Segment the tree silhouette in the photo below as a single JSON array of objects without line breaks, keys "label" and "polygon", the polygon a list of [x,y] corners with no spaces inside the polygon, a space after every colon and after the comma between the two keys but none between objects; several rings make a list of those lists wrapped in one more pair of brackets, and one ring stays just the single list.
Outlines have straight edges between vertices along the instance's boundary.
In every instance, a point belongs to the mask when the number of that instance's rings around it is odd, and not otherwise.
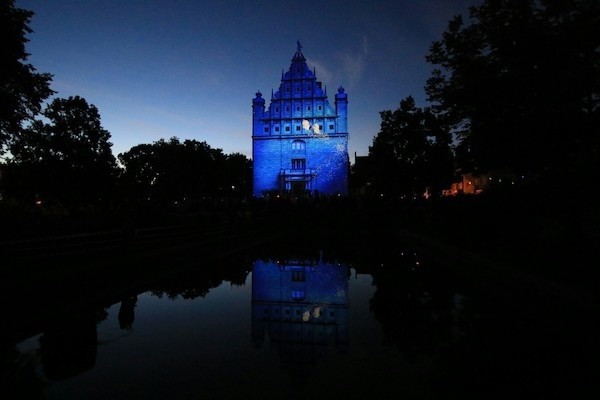
[{"label": "tree silhouette", "polygon": [[3,42],[0,53],[0,155],[6,151],[6,146],[14,138],[21,135],[23,123],[32,120],[40,112],[43,101],[55,93],[50,87],[52,76],[47,73],[38,73],[32,65],[27,63],[28,55],[24,47],[28,41],[25,35],[32,32],[29,25],[33,12],[15,7],[14,0],[0,1],[0,36]]},{"label": "tree silhouette", "polygon": [[428,187],[430,191],[439,191],[450,182],[453,174],[453,159],[450,136],[447,129],[438,117],[428,108],[423,109],[416,106],[413,97],[409,96],[400,102],[399,108],[394,111],[388,110],[380,112],[382,121],[380,131],[369,148],[370,166],[376,190],[382,193],[411,197],[423,194]]},{"label": "tree silhouette", "polygon": [[232,193],[237,194],[246,195],[252,192],[251,182],[252,184],[252,162],[244,155],[240,153],[233,153],[226,156],[224,176],[225,188],[229,189],[230,187]]},{"label": "tree silhouette", "polygon": [[173,137],[167,141],[162,139],[151,144],[141,144],[118,156],[124,167],[122,181],[126,191],[134,201],[149,200],[169,203],[198,200],[208,196],[223,195],[230,195],[232,191],[247,190],[250,163],[245,156],[239,154],[225,155],[222,150],[212,148],[205,142],[200,142],[196,140],[186,140],[182,142],[177,138]]},{"label": "tree silhouette", "polygon": [[600,72],[599,49],[600,43],[600,3],[594,0],[556,1],[486,0],[482,5],[470,8],[469,24],[458,15],[449,24],[441,39],[432,44],[427,60],[438,68],[432,74],[426,85],[426,91],[437,109],[451,122],[457,134],[459,143],[457,150],[461,166],[467,170],[487,172],[499,171],[531,177],[548,176],[554,178],[579,176],[584,171],[598,170],[599,136],[593,132],[598,128]]},{"label": "tree silhouette", "polygon": [[16,138],[10,147],[13,158],[9,160],[5,186],[7,194],[25,200],[32,200],[35,195],[45,201],[56,202],[68,206],[95,204],[113,193],[113,188],[116,178],[117,168],[116,161],[111,151],[110,133],[101,126],[99,113],[96,107],[87,103],[86,99],[76,96],[67,99],[55,98],[42,113],[48,122],[36,120],[20,136]]}]

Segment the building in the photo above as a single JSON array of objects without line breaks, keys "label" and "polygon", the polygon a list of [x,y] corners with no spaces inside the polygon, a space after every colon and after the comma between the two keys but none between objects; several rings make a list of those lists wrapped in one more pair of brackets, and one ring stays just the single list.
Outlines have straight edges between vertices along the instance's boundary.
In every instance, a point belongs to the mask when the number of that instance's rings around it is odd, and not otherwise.
[{"label": "building", "polygon": [[346,355],[349,343],[348,334],[349,303],[348,290],[349,266],[329,263],[321,260],[292,259],[290,260],[256,260],[252,268],[252,342],[257,347],[269,346],[277,350],[283,365],[289,370],[296,370],[308,367],[312,370],[318,360],[332,350]]},{"label": "building", "polygon": [[333,108],[329,103],[326,90],[317,79],[315,70],[310,69],[302,52],[300,42],[292,59],[289,70],[282,74],[279,90],[271,94],[270,104],[266,107],[262,93],[258,91],[252,102],[253,120],[252,134],[253,148],[253,192],[255,196],[263,196],[272,193],[343,195],[348,194],[348,176],[349,172],[347,110],[348,98],[342,86],[337,91]]}]

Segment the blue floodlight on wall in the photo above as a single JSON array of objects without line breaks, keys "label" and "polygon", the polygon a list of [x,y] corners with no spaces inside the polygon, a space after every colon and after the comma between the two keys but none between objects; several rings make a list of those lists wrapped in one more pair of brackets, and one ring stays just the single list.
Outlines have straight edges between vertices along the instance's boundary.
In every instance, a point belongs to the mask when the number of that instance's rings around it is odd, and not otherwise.
[{"label": "blue floodlight on wall", "polygon": [[346,195],[348,191],[348,172],[349,162],[348,151],[347,108],[348,98],[343,87],[338,88],[334,108],[329,104],[326,88],[317,80],[315,70],[310,70],[302,53],[302,45],[298,42],[289,70],[282,74],[281,82],[278,90],[271,94],[270,104],[266,107],[261,91],[257,92],[252,102],[253,118],[252,140],[253,144],[253,164],[254,196],[262,196],[269,193],[301,193],[333,195],[337,194]]}]

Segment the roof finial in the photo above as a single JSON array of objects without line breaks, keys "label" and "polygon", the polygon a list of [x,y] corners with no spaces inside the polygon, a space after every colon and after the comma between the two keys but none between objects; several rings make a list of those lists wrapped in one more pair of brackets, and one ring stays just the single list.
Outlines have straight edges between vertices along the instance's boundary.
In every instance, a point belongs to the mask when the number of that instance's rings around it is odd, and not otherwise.
[{"label": "roof finial", "polygon": [[301,52],[302,48],[302,46],[299,40],[297,42],[297,51],[300,52]]}]

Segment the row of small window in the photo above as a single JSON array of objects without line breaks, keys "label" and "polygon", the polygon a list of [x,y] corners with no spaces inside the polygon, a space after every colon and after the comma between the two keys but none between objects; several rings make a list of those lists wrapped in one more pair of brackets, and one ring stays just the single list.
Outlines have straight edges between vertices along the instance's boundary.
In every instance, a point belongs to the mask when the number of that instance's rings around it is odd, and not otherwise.
[{"label": "row of small window", "polygon": [[[285,88],[286,93],[290,93],[291,89],[289,85],[288,87],[287,84]],[[307,85],[306,88],[307,91],[312,91],[312,87],[311,85]],[[296,86],[296,92],[300,92],[301,90],[301,86]]]},{"label": "row of small window", "polygon": [[[285,109],[286,113],[290,111],[290,107],[286,105]],[[317,111],[322,111],[322,105],[320,105],[317,107]],[[275,107],[275,112],[278,113],[279,113],[280,109],[279,107]],[[300,111],[301,110],[301,106],[296,106],[296,111]],[[307,111],[311,111],[312,110],[311,106],[307,106]]]},{"label": "row of small window", "polygon": [[[302,130],[302,126],[300,125],[296,125],[295,129],[298,133]],[[275,126],[274,128],[274,132],[280,132],[280,128],[279,126]],[[291,127],[290,126],[286,126],[285,128],[285,132],[289,132],[291,131]],[[330,132],[334,129],[334,125],[330,123],[329,128]],[[269,132],[269,128],[270,127],[266,126],[264,128],[264,132],[267,133]],[[323,131],[323,126],[319,124],[318,123],[319,131]]]},{"label": "row of small window", "polygon": [[[303,291],[292,291],[291,295],[292,299],[305,298],[305,292]],[[298,316],[302,315],[304,311],[296,308],[295,312],[296,316]],[[268,308],[264,308],[263,311],[265,315],[266,315],[270,314],[271,310]],[[284,314],[289,316],[291,314],[291,310],[289,309],[285,309]],[[335,312],[331,309],[329,312],[329,317],[333,317],[335,316]],[[272,310],[274,314],[278,315],[280,310],[276,308]]]}]

